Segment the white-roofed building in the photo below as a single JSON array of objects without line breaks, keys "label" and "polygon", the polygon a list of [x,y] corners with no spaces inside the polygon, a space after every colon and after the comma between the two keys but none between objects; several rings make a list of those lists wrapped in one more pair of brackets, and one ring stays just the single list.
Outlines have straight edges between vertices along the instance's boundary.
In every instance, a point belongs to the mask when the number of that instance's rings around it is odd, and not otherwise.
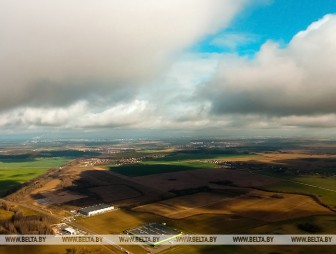
[{"label": "white-roofed building", "polygon": [[105,204],[99,204],[97,205],[91,206],[80,209],[78,212],[84,215],[89,216],[90,216],[106,212],[113,210],[114,210],[114,206],[109,205]]}]

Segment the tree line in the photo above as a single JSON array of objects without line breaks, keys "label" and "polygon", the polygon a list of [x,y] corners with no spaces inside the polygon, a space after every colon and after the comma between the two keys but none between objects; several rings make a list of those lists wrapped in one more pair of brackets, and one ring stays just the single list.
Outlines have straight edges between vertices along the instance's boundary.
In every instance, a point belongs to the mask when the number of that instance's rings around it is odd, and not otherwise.
[{"label": "tree line", "polygon": [[53,231],[50,226],[51,222],[47,216],[39,215],[33,215],[25,216],[19,208],[8,203],[0,200],[0,209],[7,211],[14,212],[10,219],[0,219],[0,234],[53,234]]}]

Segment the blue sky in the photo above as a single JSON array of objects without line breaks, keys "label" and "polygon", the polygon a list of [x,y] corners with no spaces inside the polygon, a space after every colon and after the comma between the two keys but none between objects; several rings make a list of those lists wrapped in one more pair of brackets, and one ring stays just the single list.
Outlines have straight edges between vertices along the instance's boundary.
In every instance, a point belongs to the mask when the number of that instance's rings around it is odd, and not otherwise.
[{"label": "blue sky", "polygon": [[[192,51],[196,52],[219,53],[225,52],[236,53],[242,55],[252,55],[260,49],[260,46],[268,40],[272,40],[277,42],[284,47],[292,38],[296,34],[300,31],[305,30],[311,23],[320,19],[327,14],[336,13],[336,1],[332,0],[273,0],[260,4],[252,4],[236,16],[228,27],[214,35],[208,36],[199,43],[193,46]],[[244,40],[234,48],[219,46],[212,43],[214,39],[224,37],[233,34],[237,34],[244,35],[245,41]]]}]

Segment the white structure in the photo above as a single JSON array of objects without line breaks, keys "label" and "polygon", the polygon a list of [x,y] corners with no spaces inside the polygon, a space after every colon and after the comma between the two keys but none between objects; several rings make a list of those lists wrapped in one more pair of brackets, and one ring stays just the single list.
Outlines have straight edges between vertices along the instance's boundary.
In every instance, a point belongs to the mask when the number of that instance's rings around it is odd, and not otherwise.
[{"label": "white structure", "polygon": [[114,210],[114,206],[109,205],[105,204],[100,204],[92,206],[83,208],[78,211],[80,213],[87,216],[90,216],[106,212],[113,210]]},{"label": "white structure", "polygon": [[77,232],[76,231],[74,228],[70,227],[67,227],[62,230],[69,234],[73,235]]}]

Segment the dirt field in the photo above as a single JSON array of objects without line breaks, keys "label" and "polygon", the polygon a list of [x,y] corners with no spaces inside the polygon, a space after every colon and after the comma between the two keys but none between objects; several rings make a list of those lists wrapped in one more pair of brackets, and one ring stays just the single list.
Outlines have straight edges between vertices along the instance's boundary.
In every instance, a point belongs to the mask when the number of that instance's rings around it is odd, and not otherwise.
[{"label": "dirt field", "polygon": [[199,214],[213,213],[214,214],[229,214],[242,216],[268,222],[278,221],[305,216],[324,214],[334,214],[333,212],[315,202],[314,200],[306,196],[290,194],[282,194],[274,197],[275,193],[265,192],[257,190],[251,190],[250,192],[233,198],[221,194],[207,193],[200,193],[178,197],[163,201],[137,207],[133,209],[134,211],[155,213],[169,218],[180,219]]},{"label": "dirt field", "polygon": [[307,151],[295,150],[288,150],[284,152],[286,153],[262,153],[255,161],[261,162],[264,163],[273,163],[281,161],[297,159],[303,159],[307,158],[311,159],[315,158],[316,159],[327,159],[336,158],[336,156],[332,155],[309,154],[308,155]]},{"label": "dirt field", "polygon": [[56,188],[57,188],[58,185],[62,183],[61,182],[59,179],[54,179],[48,182],[43,186],[41,188],[35,189],[35,190],[31,192],[31,194],[35,194],[40,193],[47,191],[52,190]]},{"label": "dirt field", "polygon": [[134,198],[138,197],[142,195],[141,192],[138,191],[126,185],[120,184],[117,184],[113,185],[109,185],[90,188],[89,191],[90,191],[98,195],[103,201],[108,203],[116,201]]},{"label": "dirt field", "polygon": [[52,192],[47,192],[39,193],[46,198],[43,199],[49,204],[61,204],[76,200],[81,199],[86,197],[86,196],[73,193],[69,191],[56,191]]},{"label": "dirt field", "polygon": [[17,202],[23,202],[27,204],[33,204],[41,209],[46,205],[57,204],[62,204],[65,210],[77,209],[84,206],[88,206],[103,202],[110,203],[117,206],[122,206],[137,205],[154,201],[160,200],[161,195],[166,195],[162,192],[140,184],[126,177],[115,174],[107,170],[103,170],[99,167],[96,169],[88,167],[84,168],[76,161],[72,161],[69,165],[65,166],[61,169],[53,170],[38,178],[33,182],[8,197],[8,199]]},{"label": "dirt field", "polygon": [[142,184],[163,191],[167,191],[194,188],[202,186],[206,186],[215,181],[230,181],[237,185],[241,186],[252,187],[257,187],[265,185],[273,184],[279,182],[279,179],[273,177],[253,174],[248,172],[222,169],[218,169],[204,169],[188,171],[169,173],[160,174],[137,177],[132,178]]}]

